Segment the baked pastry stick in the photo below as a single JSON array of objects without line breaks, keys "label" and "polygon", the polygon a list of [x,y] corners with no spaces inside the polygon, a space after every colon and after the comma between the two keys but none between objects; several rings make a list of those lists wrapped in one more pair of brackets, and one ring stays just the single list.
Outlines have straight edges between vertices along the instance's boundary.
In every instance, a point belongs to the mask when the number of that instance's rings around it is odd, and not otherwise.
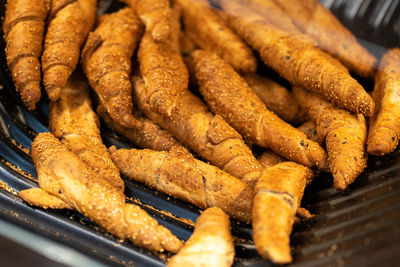
[{"label": "baked pastry stick", "polygon": [[[269,24],[278,28],[286,32],[292,36],[297,36],[305,42],[309,42],[311,46],[316,46],[319,44],[310,36],[302,33],[302,31],[297,27],[289,16],[274,0],[233,0],[237,3],[245,6],[254,12],[262,16]],[[342,63],[327,53],[321,53],[320,56],[322,56],[331,63],[347,72],[348,70]]]},{"label": "baked pastry stick", "polygon": [[363,77],[372,79],[375,71],[374,67],[377,59],[358,43],[354,35],[346,28],[345,28],[337,18],[317,0],[306,0],[302,1],[292,0],[273,0],[282,7],[302,31],[313,38],[321,49],[335,56],[347,67],[352,71]]},{"label": "baked pastry stick", "polygon": [[300,30],[293,21],[291,17],[273,0],[238,0],[240,4],[245,6],[255,12],[261,15],[271,24],[289,33],[294,34],[301,34]]},{"label": "baked pastry stick", "polygon": [[167,265],[168,267],[195,266],[204,266],[227,267],[232,265],[234,258],[234,245],[230,230],[230,224],[229,217],[220,209],[216,207],[212,207],[207,209],[200,215],[196,221],[194,232],[181,250],[169,260]]},{"label": "baked pastry stick", "polygon": [[[87,167],[77,156],[70,151],[56,138],[50,133],[40,133],[34,140],[32,144],[32,156],[38,175],[40,188],[52,196],[56,197],[94,222],[112,234],[122,239],[128,239],[138,246],[154,251],[165,251],[176,252],[182,247],[182,242],[177,238],[167,229],[160,225],[142,209],[135,205],[125,203],[125,197],[122,191],[112,185],[102,176],[100,176]],[[21,196],[30,195],[23,192],[27,191],[22,191]],[[32,204],[28,198],[23,199]]]},{"label": "baked pastry stick", "polygon": [[190,154],[178,147],[173,148],[169,152],[161,151],[129,149],[117,149],[111,146],[110,150],[112,158],[114,162],[125,177],[145,184],[167,194],[183,200],[195,205],[203,209],[215,206],[220,208],[233,218],[246,222],[250,222],[251,216],[251,198],[252,190],[241,181],[216,167],[208,164],[196,159]]},{"label": "baked pastry stick", "polygon": [[375,77],[375,87],[372,94],[377,106],[376,112],[370,121],[369,133],[367,147],[370,154],[382,156],[391,152],[396,148],[400,137],[400,83],[400,48],[393,48],[384,55],[381,61]]},{"label": "baked pastry stick", "polygon": [[[263,168],[268,168],[276,165],[283,162],[288,161],[283,158],[272,151],[270,150],[265,150],[257,159]],[[319,141],[318,140],[315,123],[314,122],[310,120],[297,127],[299,130],[306,134],[307,137],[311,140],[315,142]],[[296,214],[297,218],[301,218],[308,219],[312,218],[314,216],[306,209],[301,207],[297,207]]]},{"label": "baked pastry stick", "polygon": [[159,151],[166,151],[170,150],[173,146],[182,146],[170,133],[161,128],[156,124],[141,114],[137,111],[134,111],[133,113],[136,119],[141,122],[141,126],[136,128],[128,128],[120,125],[111,118],[104,107],[100,105],[97,107],[96,111],[108,127],[112,130],[122,135],[135,145],[141,148],[145,148],[154,150]]},{"label": "baked pastry stick", "polygon": [[269,78],[260,76],[256,74],[250,73],[242,76],[252,90],[259,98],[265,105],[268,109],[272,111],[281,118],[287,122],[296,124],[300,123],[304,121],[306,117],[304,113],[296,102],[290,91],[284,87],[270,79]]},{"label": "baked pastry stick", "polygon": [[259,14],[237,3],[237,0],[221,0],[221,4],[223,8],[229,15],[230,24],[242,38],[256,50],[259,52],[262,60],[294,85],[303,87],[319,94],[339,106],[356,113],[362,113],[367,116],[372,116],[374,111],[374,101],[359,83],[354,79],[350,75],[345,69],[332,62],[334,59],[329,58],[327,54],[315,47],[306,39],[302,36],[298,35],[292,35],[273,26]]},{"label": "baked pastry stick", "polygon": [[35,109],[36,103],[40,100],[41,94],[40,83],[41,79],[40,65],[39,58],[42,51],[42,44],[44,32],[45,22],[49,9],[49,1],[43,0],[8,0],[7,2],[3,27],[4,38],[6,43],[5,53],[8,67],[11,72],[11,75],[17,91],[20,95],[26,107],[30,110]]},{"label": "baked pastry stick", "polygon": [[75,154],[94,172],[108,180],[114,186],[123,192],[124,188],[124,183],[120,177],[118,169],[112,161],[108,151],[102,141],[99,126],[99,121],[97,116],[92,109],[88,85],[84,78],[76,72],[74,72],[61,92],[60,99],[56,102],[51,102],[49,106],[50,115],[49,116],[49,128],[56,137],[62,139],[63,144]]},{"label": "baked pastry stick", "polygon": [[343,190],[356,179],[366,166],[367,153],[366,152],[367,130],[366,120],[362,114],[355,115],[343,109],[338,108],[332,104],[327,102],[315,94],[299,87],[293,87],[293,93],[296,99],[308,115],[316,124],[318,137],[321,143],[325,141],[328,155],[329,166],[334,179],[334,188]]},{"label": "baked pastry stick", "polygon": [[103,15],[99,18],[99,24],[95,30],[90,33],[83,49],[82,54],[82,67],[88,79],[91,86],[96,92],[99,97],[101,104],[106,108],[112,119],[121,125],[128,128],[139,127],[140,123],[131,113],[133,108],[132,97],[132,86],[130,81],[131,67],[131,58],[142,33],[142,26],[141,22],[130,8],[124,8],[114,13]]},{"label": "baked pastry stick", "polygon": [[268,259],[277,264],[291,263],[292,259],[290,252],[290,235],[296,212],[299,207],[304,191],[306,185],[310,182],[313,175],[311,170],[308,168],[293,162],[283,162],[266,169],[254,188],[252,214],[253,239],[258,252],[263,258]]},{"label": "baked pastry stick", "polygon": [[169,117],[163,117],[154,112],[152,112],[148,104],[150,96],[149,92],[142,79],[136,79],[134,83],[134,91],[138,106],[144,113],[149,118],[172,134],[181,142],[207,161],[252,187],[254,186],[261,172],[261,167],[257,161],[249,148],[244,142],[241,136],[220,116],[211,114],[203,103],[195,96],[187,90],[182,92],[176,101]]},{"label": "baked pastry stick", "polygon": [[182,9],[183,24],[185,32],[199,48],[212,51],[216,53],[229,63],[236,71],[245,73],[255,72],[257,68],[257,61],[250,48],[231,30],[227,24],[210,5],[207,0],[174,0]]},{"label": "baked pastry stick", "polygon": [[60,0],[53,0],[50,13],[47,31],[45,38],[44,47],[42,58],[43,81],[48,96],[51,101],[55,101],[60,98],[61,91],[79,61],[80,53],[81,48],[85,40],[95,21],[97,0],[78,0],[74,1]]},{"label": "baked pastry stick", "polygon": [[141,40],[138,51],[138,59],[142,76],[144,80],[146,87],[150,94],[148,101],[149,106],[153,112],[157,113],[164,117],[171,116],[171,111],[174,105],[175,99],[181,92],[187,89],[188,85],[188,72],[184,64],[180,53],[179,44],[179,39],[180,25],[179,21],[180,11],[178,7],[174,6],[172,14],[172,30],[168,39],[163,42],[157,42],[152,38],[152,33],[146,26],[146,30]]},{"label": "baked pastry stick", "polygon": [[135,11],[146,26],[146,30],[151,36],[155,42],[165,42],[169,40],[173,31],[174,31],[171,18],[173,16],[172,14],[171,5],[169,0],[119,0],[125,3],[129,6]]},{"label": "baked pastry stick", "polygon": [[[278,164],[286,161],[287,160],[283,158],[272,151],[270,150],[265,150],[257,159],[263,168],[268,168],[274,166]],[[315,123],[314,122],[310,120],[297,127],[299,130],[306,134],[307,137],[311,140],[317,142],[318,140]],[[313,217],[313,216],[307,209],[300,207],[298,207],[296,211],[296,216],[299,218],[309,219]]]},{"label": "baked pastry stick", "polygon": [[376,62],[376,58],[372,55],[363,47],[358,42],[351,32],[344,27],[334,15],[316,0],[297,1],[289,0],[240,0],[241,4],[260,14],[271,24],[291,34],[299,34],[304,33],[310,38],[310,42],[314,43],[323,50],[341,60],[346,67],[364,77],[368,78],[372,78],[374,71],[374,66]]},{"label": "baked pastry stick", "polygon": [[[261,165],[264,169],[269,168],[283,162],[286,162],[286,160],[270,150],[266,150],[262,155],[257,158],[257,159]],[[299,218],[309,219],[310,218],[314,216],[306,209],[301,207],[298,207],[296,211],[296,216]]]},{"label": "baked pastry stick", "polygon": [[220,115],[246,138],[258,145],[272,150],[276,153],[290,160],[295,161],[310,167],[316,166],[323,169],[327,168],[327,157],[325,151],[316,143],[311,141],[301,132],[282,120],[272,112],[268,110],[262,102],[241,77],[222,59],[212,52],[201,50],[196,50],[192,55],[195,65],[196,78],[198,82],[200,91],[211,110],[216,114]]}]

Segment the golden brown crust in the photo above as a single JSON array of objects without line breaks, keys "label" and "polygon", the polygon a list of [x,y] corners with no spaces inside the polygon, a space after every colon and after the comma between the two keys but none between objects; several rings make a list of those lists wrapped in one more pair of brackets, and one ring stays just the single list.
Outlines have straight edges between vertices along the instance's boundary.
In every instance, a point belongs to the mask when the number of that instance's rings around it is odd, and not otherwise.
[{"label": "golden brown crust", "polygon": [[272,150],[278,154],[286,158],[300,163],[310,167],[315,166],[323,169],[327,167],[327,157],[325,151],[316,143],[311,141],[301,132],[282,120],[272,112],[268,110],[258,97],[252,91],[241,77],[225,62],[215,54],[202,50],[196,50],[192,55],[194,59],[196,71],[196,78],[199,84],[201,92],[208,105],[213,112],[221,116],[244,136],[256,144]]},{"label": "golden brown crust", "polygon": [[115,186],[123,191],[124,187],[124,183],[120,177],[118,170],[112,161],[107,149],[103,143],[100,134],[99,123],[97,115],[93,112],[89,95],[88,83],[76,71],[70,78],[61,92],[60,99],[56,102],[51,102],[49,106],[50,113],[49,120],[49,128],[54,135],[62,140],[63,144],[65,145],[83,161],[90,169],[111,182]]},{"label": "golden brown crust", "polygon": [[242,5],[235,3],[236,1],[221,0],[223,9],[230,15],[230,24],[242,38],[256,50],[259,52],[262,60],[294,85],[298,85],[322,95],[339,106],[347,109],[353,112],[365,114],[367,116],[372,116],[374,111],[374,103],[372,99],[360,84],[347,73],[343,68],[338,66],[329,59],[324,52],[314,47],[303,36],[295,35],[291,35],[271,25],[266,19]]},{"label": "golden brown crust", "polygon": [[182,8],[182,13],[185,32],[199,48],[215,52],[216,53],[229,63],[233,68],[239,72],[247,73],[248,72],[255,72],[257,68],[257,61],[249,47],[232,31],[224,20],[220,17],[218,13],[213,10],[207,0],[175,0]]},{"label": "golden brown crust", "polygon": [[318,137],[320,142],[325,142],[326,144],[330,169],[334,178],[334,186],[338,189],[343,190],[356,179],[366,166],[367,155],[366,151],[367,128],[366,121],[363,115],[359,114],[355,115],[343,109],[338,108],[332,104],[327,102],[315,94],[301,88],[294,87],[293,92],[298,102],[303,108],[308,115],[316,123]]},{"label": "golden brown crust", "polygon": [[242,76],[252,90],[260,99],[265,105],[268,109],[272,111],[285,121],[296,124],[301,123],[306,119],[306,116],[299,106],[296,102],[290,91],[284,87],[270,79],[266,77],[259,76],[259,75],[250,73]]},{"label": "golden brown crust", "polygon": [[67,5],[71,4],[71,3],[76,0],[48,0],[50,8],[49,19],[53,18],[57,13],[59,11]]},{"label": "golden brown crust", "polygon": [[375,87],[372,94],[377,106],[376,112],[370,121],[370,124],[368,140],[368,153],[381,156],[392,152],[396,147],[400,137],[400,76],[400,48],[394,48],[387,52],[382,59],[375,77]]},{"label": "golden brown crust", "polygon": [[146,30],[151,36],[155,42],[164,42],[168,40],[173,33],[174,29],[173,23],[171,19],[173,11],[171,9],[170,0],[120,0],[130,6],[135,11],[146,26]]},{"label": "golden brown crust", "polygon": [[19,194],[19,195],[23,200],[31,205],[40,207],[44,209],[73,209],[70,205],[58,198],[48,193],[40,188],[29,188],[31,189],[22,190]]},{"label": "golden brown crust", "polygon": [[337,57],[345,65],[351,70],[363,77],[372,79],[375,71],[376,58],[357,42],[356,38],[349,30],[345,28],[337,18],[317,0],[306,0],[302,1],[294,0],[275,0],[289,15],[299,28],[305,33],[312,37],[318,44],[321,49]]},{"label": "golden brown crust", "polygon": [[94,23],[96,14],[96,0],[80,0],[65,2],[65,0],[54,0],[52,3],[52,15],[48,24],[44,45],[44,49],[42,57],[43,82],[50,100],[55,101],[60,97],[61,91],[79,61],[80,54],[80,50],[86,38]]},{"label": "golden brown crust", "polygon": [[279,264],[289,263],[293,260],[290,254],[290,235],[296,211],[300,204],[306,184],[308,184],[312,177],[312,171],[308,168],[292,162],[285,162],[276,165],[265,170],[263,175],[257,183],[254,189],[252,214],[253,238],[258,253],[264,258],[269,259],[273,262]]},{"label": "golden brown crust", "polygon": [[233,264],[234,256],[234,245],[230,230],[230,223],[229,218],[221,209],[214,207],[204,211],[197,219],[194,232],[179,253],[169,260],[167,266],[171,267],[192,266],[205,266],[228,267]]},{"label": "golden brown crust", "polygon": [[[273,0],[238,0],[237,3],[244,5],[252,11],[261,15],[270,24],[284,31],[290,35],[294,36],[298,35],[302,40],[304,42],[308,42],[313,46],[317,46],[318,44],[313,38],[313,37],[302,33],[300,29],[296,26],[292,20],[280,6]],[[320,53],[320,56],[324,57],[336,66],[341,68],[347,73],[348,71],[346,67],[342,65],[342,63],[336,59],[335,59],[326,53]]]},{"label": "golden brown crust", "polygon": [[8,0],[6,8],[3,26],[4,37],[6,44],[5,49],[7,64],[17,91],[19,92],[24,103],[28,109],[33,110],[41,95],[40,81],[41,77],[39,57],[42,51],[42,44],[44,32],[45,22],[49,9],[44,0]]},{"label": "golden brown crust", "polygon": [[260,174],[261,167],[239,134],[219,116],[211,114],[199,99],[187,90],[183,91],[177,99],[169,117],[162,117],[156,113],[151,111],[148,104],[148,100],[150,96],[149,92],[141,79],[137,79],[134,86],[134,90],[138,105],[148,118],[149,118],[172,134],[180,141],[201,156],[202,158],[253,187]]},{"label": "golden brown crust", "polygon": [[187,89],[188,83],[188,73],[181,56],[179,48],[179,39],[180,25],[179,21],[180,11],[178,7],[174,6],[172,14],[172,25],[173,29],[170,34],[168,39],[162,42],[157,42],[153,39],[151,31],[147,27],[139,45],[138,58],[140,65],[141,74],[145,82],[146,88],[150,91],[150,96],[148,100],[148,104],[152,111],[157,113],[164,117],[170,116],[171,110],[174,105],[175,99],[182,91]]},{"label": "golden brown crust", "polygon": [[129,178],[147,185],[172,196],[176,197],[191,203],[201,208],[217,206],[223,210],[232,217],[242,221],[249,222],[251,217],[250,209],[251,205],[251,189],[239,180],[215,167],[193,158],[191,154],[183,153],[178,150],[172,150],[169,152],[159,152],[150,150],[124,149],[110,149],[111,155],[114,162],[118,167],[123,175]]},{"label": "golden brown crust", "polygon": [[301,34],[301,32],[297,26],[295,25],[293,21],[279,5],[272,0],[239,0],[240,4],[245,6],[255,12],[261,15],[271,24],[291,34]]},{"label": "golden brown crust", "polygon": [[266,150],[262,155],[257,158],[258,161],[263,168],[268,168],[280,163],[286,161],[286,160],[272,151],[270,150]]},{"label": "golden brown crust", "polygon": [[152,121],[148,119],[138,111],[134,111],[133,113],[136,119],[141,122],[141,126],[137,128],[127,128],[120,125],[111,119],[104,107],[98,105],[96,111],[103,120],[107,126],[114,131],[124,136],[135,145],[141,148],[145,148],[154,150],[159,151],[167,151],[176,146],[182,146],[170,133],[162,129]]},{"label": "golden brown crust", "polygon": [[[262,155],[257,158],[257,159],[261,165],[264,169],[269,168],[278,164],[286,161],[286,160],[270,150],[266,150]],[[304,208],[300,207],[298,207],[296,211],[296,216],[297,216],[304,219],[308,219],[314,216],[310,212]],[[314,127],[315,129],[315,125],[314,123]]]},{"label": "golden brown crust", "polygon": [[315,142],[318,142],[319,140],[316,127],[315,122],[311,120],[305,122],[298,127],[297,128],[307,136],[307,138]]},{"label": "golden brown crust", "polygon": [[100,99],[100,101],[112,118],[117,122],[125,127],[132,128],[140,126],[140,122],[131,114],[133,108],[132,97],[132,86],[130,81],[131,65],[131,58],[141,35],[143,27],[140,21],[135,14],[130,8],[124,8],[117,12],[111,14],[103,15],[99,18],[100,23],[94,31],[90,33],[82,52],[82,67],[88,79],[91,86],[96,92]]},{"label": "golden brown crust", "polygon": [[137,12],[142,20],[146,25],[146,30],[151,32],[152,36],[155,41],[164,41],[168,39],[170,35],[174,30],[173,22],[171,22],[172,11],[170,7],[170,0],[138,0],[136,7]]},{"label": "golden brown crust", "polygon": [[41,133],[34,140],[32,144],[32,157],[38,173],[40,187],[48,193],[60,199],[114,235],[122,239],[128,239],[136,245],[155,251],[161,251],[165,250],[173,252],[177,252],[182,245],[181,241],[171,234],[169,230],[161,226],[151,217],[145,211],[134,205],[125,203],[125,197],[122,191],[112,185],[102,177],[97,175],[91,170],[50,133]]}]

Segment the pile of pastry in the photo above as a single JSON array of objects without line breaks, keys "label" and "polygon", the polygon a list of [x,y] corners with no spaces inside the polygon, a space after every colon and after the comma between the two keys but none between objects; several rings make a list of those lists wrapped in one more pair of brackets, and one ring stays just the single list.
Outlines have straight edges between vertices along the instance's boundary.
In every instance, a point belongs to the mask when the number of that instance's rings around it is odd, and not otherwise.
[{"label": "pile of pastry", "polygon": [[[361,174],[366,166],[367,154],[382,155],[392,152],[397,145],[400,133],[400,49],[388,50],[377,67],[376,60],[336,18],[316,0],[211,0],[122,0],[126,5],[116,12],[97,16],[97,0],[8,0],[3,26],[7,61],[16,89],[27,107],[33,111],[40,98],[42,81],[50,103],[50,133],[39,133],[32,145],[32,157],[38,173],[39,188],[24,190],[19,195],[30,204],[45,208],[77,210],[115,236],[152,251],[166,251],[178,253],[169,260],[171,267],[201,264],[227,266],[233,263],[234,253],[229,217],[252,224],[254,244],[261,256],[276,263],[288,263],[292,261],[290,250],[290,233],[296,216],[309,217],[309,213],[300,206],[304,190],[319,170],[332,173],[335,188],[342,191]],[[119,174],[207,210],[198,218],[193,235],[185,244],[136,205],[126,203],[123,180]],[[128,138],[136,148],[128,149],[106,148],[100,136],[99,117],[114,131]],[[257,64],[265,64],[289,82],[293,88],[286,88],[270,78],[257,74]],[[351,74],[376,81],[371,97]],[[253,146],[263,147],[263,155],[254,155]],[[94,99],[90,98],[90,89],[96,93]]]}]

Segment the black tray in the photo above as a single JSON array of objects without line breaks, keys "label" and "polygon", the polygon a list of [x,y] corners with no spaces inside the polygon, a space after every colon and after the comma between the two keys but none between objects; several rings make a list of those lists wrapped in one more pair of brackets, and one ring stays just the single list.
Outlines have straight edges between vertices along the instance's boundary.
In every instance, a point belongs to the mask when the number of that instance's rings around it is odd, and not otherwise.
[{"label": "black tray", "polygon": [[[0,266],[22,266],[39,264],[43,266],[94,266],[109,265],[164,266],[167,255],[155,255],[112,237],[94,225],[86,218],[75,212],[44,210],[26,205],[16,194],[21,190],[32,187],[37,187],[35,170],[30,156],[21,148],[29,148],[34,137],[39,132],[47,131],[48,118],[47,99],[43,98],[34,112],[29,112],[21,103],[15,91],[6,66],[4,53],[2,51],[0,71],[1,84],[0,99],[0,180],[8,184],[8,190],[0,188]],[[331,175],[321,175],[306,190],[302,205],[316,215],[313,219],[295,224],[291,239],[294,258],[293,266],[388,266],[400,265],[400,172],[400,151],[381,158],[370,157],[366,171],[344,192],[339,192],[333,189]],[[379,58],[389,47],[400,45],[400,1],[394,0],[379,1],[367,0],[338,1],[326,0],[322,3],[329,7],[347,27],[352,30],[364,45]],[[126,195],[134,200],[151,215],[181,239],[187,240],[191,234],[193,227],[187,220],[195,221],[199,214],[198,208],[166,196],[141,184],[126,180]],[[232,221],[233,234],[237,237],[235,266],[273,266],[270,262],[260,259],[251,243],[251,226]],[[125,139],[104,128],[102,132],[106,145],[114,144],[120,147],[131,146]],[[110,1],[103,1],[103,9],[114,9],[120,4]],[[4,17],[4,0],[1,0],[0,13]],[[0,49],[4,52],[4,42],[1,38]],[[364,83],[369,91],[372,84]]]}]

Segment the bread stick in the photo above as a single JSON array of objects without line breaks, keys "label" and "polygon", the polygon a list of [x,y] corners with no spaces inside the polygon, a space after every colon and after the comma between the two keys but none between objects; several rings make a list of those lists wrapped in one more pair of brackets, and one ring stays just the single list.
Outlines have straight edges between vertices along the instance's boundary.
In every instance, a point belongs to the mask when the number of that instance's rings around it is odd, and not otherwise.
[{"label": "bread stick", "polygon": [[36,103],[40,100],[41,94],[40,82],[41,80],[41,66],[39,60],[42,50],[42,44],[46,18],[48,14],[50,6],[48,1],[44,0],[8,0],[7,3],[3,25],[3,31],[6,44],[5,51],[7,64],[17,91],[21,96],[22,100],[29,110],[35,109]]},{"label": "bread stick", "polygon": [[270,79],[266,77],[263,77],[257,74],[250,73],[242,76],[252,90],[260,99],[265,105],[268,109],[272,111],[281,118],[287,122],[297,124],[303,122],[306,118],[304,113],[296,102],[290,91],[284,87]]},{"label": "bread stick", "polygon": [[196,78],[199,84],[199,89],[208,105],[213,112],[221,116],[244,136],[256,144],[269,149],[286,158],[300,163],[310,167],[315,166],[323,169],[327,167],[327,157],[325,152],[318,144],[307,139],[303,133],[282,120],[272,112],[268,110],[262,102],[248,86],[244,80],[221,58],[211,52],[200,50],[196,50],[192,55],[194,59],[196,72]]},{"label": "bread stick", "polygon": [[375,87],[372,95],[377,104],[377,109],[375,115],[371,118],[368,139],[368,151],[370,154],[382,156],[391,152],[396,148],[400,137],[400,101],[399,97],[400,83],[400,48],[395,48],[388,51],[383,57],[381,61],[375,77]]},{"label": "bread stick", "polygon": [[292,162],[283,162],[266,169],[254,188],[254,192],[252,214],[253,238],[257,251],[263,258],[268,259],[277,264],[291,263],[292,259],[290,251],[290,235],[296,212],[300,205],[301,199],[303,195],[305,186],[309,183],[312,177],[312,171],[308,168]]},{"label": "bread stick", "polygon": [[96,92],[100,99],[101,104],[106,108],[111,117],[121,125],[129,128],[140,127],[140,123],[131,113],[133,108],[132,97],[132,86],[130,81],[131,67],[131,58],[142,33],[142,24],[133,11],[129,8],[124,8],[114,13],[103,15],[99,18],[99,24],[94,31],[90,33],[82,52],[82,67],[88,79],[91,86]]},{"label": "bread stick", "polygon": [[195,96],[187,90],[182,92],[176,101],[169,117],[163,117],[154,112],[152,112],[147,103],[150,96],[144,83],[141,79],[137,79],[134,83],[134,92],[138,105],[145,115],[172,134],[180,141],[207,161],[242,181],[252,187],[253,187],[260,174],[261,168],[248,146],[244,142],[241,136],[227,123],[220,116],[211,114],[203,103]]},{"label": "bread stick", "polygon": [[193,156],[174,150],[170,150],[170,152],[159,152],[150,150],[124,149],[117,150],[113,146],[110,150],[113,161],[118,167],[123,175],[128,178],[143,183],[160,191],[193,204],[203,209],[215,206],[220,208],[233,218],[246,222],[249,222],[251,218],[251,196],[252,190],[241,181],[216,167],[193,158]]},{"label": "bread stick", "polygon": [[301,34],[300,30],[286,12],[273,0],[239,0],[240,4],[245,6],[255,12],[261,15],[271,24],[291,34]]},{"label": "bread stick", "polygon": [[76,67],[80,57],[80,50],[85,40],[95,21],[97,0],[78,0],[74,1],[58,0],[53,0],[51,8],[49,24],[46,33],[42,58],[43,82],[48,96],[50,100],[55,101],[59,99],[62,89],[65,85],[69,77]]},{"label": "bread stick", "polygon": [[220,17],[218,13],[213,10],[207,0],[174,0],[182,9],[183,25],[186,33],[196,45],[202,49],[209,50],[215,52],[230,64],[233,68],[239,72],[247,73],[248,72],[255,72],[257,68],[257,61],[251,50],[229,27],[224,20]]},{"label": "bread stick", "polygon": [[355,115],[343,109],[337,107],[313,93],[298,87],[294,87],[293,92],[298,102],[309,116],[316,124],[318,137],[320,142],[325,142],[327,147],[329,166],[334,179],[334,185],[336,189],[343,190],[356,179],[366,166],[367,153],[366,152],[367,129],[366,120],[362,114]]},{"label": "bread stick", "polygon": [[104,107],[99,106],[96,111],[108,127],[112,130],[122,135],[135,145],[141,148],[145,148],[154,150],[159,151],[167,151],[176,146],[182,146],[170,133],[161,128],[156,124],[152,121],[141,114],[137,111],[133,113],[136,119],[141,122],[141,127],[129,128],[120,125],[111,119]]},{"label": "bread stick", "polygon": [[71,152],[56,138],[50,133],[40,133],[34,140],[32,144],[32,157],[38,173],[39,183],[40,187],[49,194],[57,197],[112,234],[122,239],[128,239],[138,246],[154,251],[161,252],[165,250],[172,252],[177,252],[183,243],[177,238],[167,229],[160,225],[142,209],[135,205],[125,203],[125,196],[121,190],[113,186],[106,180],[88,168],[76,155]]},{"label": "bread stick", "polygon": [[141,74],[144,80],[146,88],[150,91],[150,96],[148,100],[148,104],[152,111],[157,113],[164,117],[171,116],[171,110],[174,105],[175,99],[182,91],[187,89],[188,85],[188,73],[181,56],[179,46],[179,35],[180,29],[179,16],[180,12],[179,8],[175,6],[172,13],[172,25],[173,29],[170,33],[169,38],[163,42],[156,42],[153,38],[151,30],[146,25],[146,30],[141,40],[138,51],[138,60],[140,64]]},{"label": "bread stick", "polygon": [[92,109],[88,85],[82,76],[76,71],[67,82],[65,87],[61,90],[60,99],[56,102],[51,102],[49,106],[49,128],[56,137],[62,139],[63,144],[79,157],[91,170],[108,180],[123,192],[124,188],[124,183],[120,177],[118,169],[112,161],[107,149],[103,143],[100,133],[99,123],[99,119]]},{"label": "bread stick", "polygon": [[195,229],[192,235],[178,254],[169,259],[167,266],[169,267],[194,266],[204,266],[227,267],[231,266],[233,264],[234,256],[234,246],[233,239],[230,232],[230,224],[229,217],[220,209],[216,207],[205,209],[205,211],[196,219]]},{"label": "bread stick", "polygon": [[347,71],[333,63],[324,52],[316,48],[307,40],[302,36],[294,35],[294,36],[271,25],[266,19],[242,5],[237,3],[238,0],[221,0],[222,7],[229,14],[230,24],[242,38],[256,50],[259,52],[262,60],[294,85],[303,87],[324,96],[325,98],[339,106],[356,113],[362,113],[367,116],[372,116],[374,112],[374,101],[359,83],[354,79],[350,75]]},{"label": "bread stick", "polygon": [[342,24],[336,17],[317,0],[304,0],[300,1],[294,0],[273,0],[283,8],[301,30],[315,40],[320,48],[336,57],[347,67],[352,71],[363,77],[372,79],[375,71],[376,58],[358,43],[354,35],[346,28]]},{"label": "bread stick", "polygon": [[173,30],[174,32],[171,18],[172,16],[172,12],[170,2],[169,0],[119,0],[125,3],[129,6],[135,11],[146,26],[146,30],[150,35],[152,39],[156,42],[165,42],[169,40]]}]

